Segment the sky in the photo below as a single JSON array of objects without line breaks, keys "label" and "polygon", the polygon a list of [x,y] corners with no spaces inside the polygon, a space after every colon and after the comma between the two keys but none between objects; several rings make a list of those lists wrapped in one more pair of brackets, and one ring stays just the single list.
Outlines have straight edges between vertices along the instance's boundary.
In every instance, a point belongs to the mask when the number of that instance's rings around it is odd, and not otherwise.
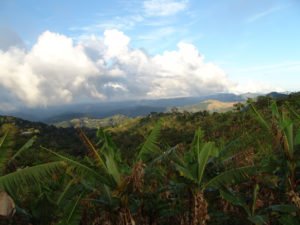
[{"label": "sky", "polygon": [[91,0],[53,0],[49,1],[31,0],[0,0],[0,109],[13,109],[21,104],[32,107],[64,104],[73,102],[122,100],[129,99],[165,98],[204,95],[227,92],[234,93],[282,91],[288,92],[299,91],[300,75],[300,0],[220,0],[216,1],[194,0],[114,0],[107,1]]}]

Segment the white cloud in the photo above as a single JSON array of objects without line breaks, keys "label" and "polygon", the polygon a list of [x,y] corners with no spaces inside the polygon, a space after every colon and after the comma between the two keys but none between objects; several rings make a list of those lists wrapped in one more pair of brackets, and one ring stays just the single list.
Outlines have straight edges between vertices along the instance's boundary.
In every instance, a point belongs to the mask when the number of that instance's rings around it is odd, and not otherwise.
[{"label": "white cloud", "polygon": [[224,71],[212,63],[205,63],[204,58],[193,45],[182,42],[178,44],[178,50],[174,51],[166,51],[161,55],[153,57],[154,62],[157,66],[157,77],[152,81],[156,84],[155,88],[148,93],[149,96],[162,96],[166,97],[171,96],[194,96],[217,92],[225,92],[233,85],[228,79]]},{"label": "white cloud", "polygon": [[107,48],[106,55],[109,59],[110,58],[116,57],[120,55],[125,55],[128,53],[128,49],[130,40],[129,36],[128,38],[123,32],[113,29],[115,30],[106,30],[104,33],[104,43]]},{"label": "white cloud", "polygon": [[222,69],[210,62],[206,62],[196,47],[191,44],[180,42],[174,51],[165,51],[161,54],[150,56],[142,50],[132,48],[130,44],[130,38],[118,30],[105,30],[103,37],[89,36],[76,43],[69,37],[47,31],[40,35],[37,42],[28,52],[17,48],[12,48],[5,52],[0,51],[0,93],[6,93],[5,101],[1,100],[2,105],[8,102],[10,97],[12,101],[20,101],[27,105],[33,106],[59,104],[78,101],[84,99],[127,99],[192,96],[222,92],[227,92],[235,87]]},{"label": "white cloud", "polygon": [[267,84],[263,82],[254,81],[252,80],[247,80],[249,81],[242,82],[231,88],[230,91],[237,94],[248,93],[246,92],[253,93],[262,93],[264,94],[276,91],[277,92],[282,92],[287,91],[280,87],[274,87],[273,85]]},{"label": "white cloud", "polygon": [[151,16],[168,16],[173,15],[177,13],[186,9],[189,1],[185,0],[178,1],[174,0],[147,0],[145,1],[144,2],[144,8],[146,15]]},{"label": "white cloud", "polygon": [[74,97],[73,94],[83,85],[87,77],[97,74],[98,70],[92,61],[86,55],[82,46],[74,46],[72,39],[68,38],[64,36],[46,31],[39,38],[37,42],[29,52],[16,48],[11,49],[6,52],[0,52],[0,84],[5,88],[11,92],[22,101],[31,106],[53,104],[53,103],[68,102],[72,101]]},{"label": "white cloud", "polygon": [[14,93],[20,100],[26,102],[31,105],[37,104],[38,102],[37,96],[41,96],[38,86],[40,82],[40,78],[35,75],[30,66],[24,59],[26,58],[26,53],[22,50],[16,48],[12,48],[7,52],[0,52],[0,85]]}]

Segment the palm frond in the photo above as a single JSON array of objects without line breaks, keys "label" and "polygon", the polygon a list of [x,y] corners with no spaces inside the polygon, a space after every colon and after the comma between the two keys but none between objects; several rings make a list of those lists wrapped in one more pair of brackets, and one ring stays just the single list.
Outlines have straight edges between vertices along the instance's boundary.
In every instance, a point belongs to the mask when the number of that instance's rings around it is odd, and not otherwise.
[{"label": "palm frond", "polygon": [[98,169],[96,170],[84,164],[69,157],[60,154],[44,147],[40,147],[43,149],[59,158],[59,159],[64,161],[74,173],[82,177],[85,177],[86,179],[90,178],[90,181],[108,185],[115,185],[115,181],[107,171],[105,170]]},{"label": "palm frond", "polygon": [[299,128],[296,134],[295,141],[295,145],[300,145],[300,130]]},{"label": "palm frond", "polygon": [[200,145],[198,145],[196,149],[197,161],[197,181],[198,185],[200,185],[202,180],[205,169],[209,158],[212,154],[212,153],[215,149],[214,143],[210,142],[207,143],[205,143],[200,149]]},{"label": "palm frond", "polygon": [[98,129],[97,133],[97,137],[100,139],[98,143],[98,144],[102,144],[102,151],[113,151],[115,155],[117,153],[118,149],[117,147],[110,136],[106,131],[102,129]]},{"label": "palm frond", "polygon": [[279,218],[278,222],[279,220],[280,224],[285,225],[300,225],[300,223],[297,217],[298,216],[287,215],[282,216],[281,218]]},{"label": "palm frond", "polygon": [[190,169],[187,165],[179,164],[178,164],[174,162],[174,165],[176,169],[179,173],[180,176],[184,177],[189,180],[195,183],[199,183],[197,181],[197,179],[193,174]]},{"label": "palm frond", "polygon": [[89,150],[90,154],[97,163],[97,165],[101,168],[106,168],[106,166],[104,162],[96,149],[92,143],[82,130],[79,127],[78,129],[80,138],[87,148]]},{"label": "palm frond", "polygon": [[293,109],[289,103],[285,103],[285,104],[290,112],[298,119],[296,120],[300,120],[300,115]]},{"label": "palm frond", "polygon": [[12,153],[12,146],[13,144],[11,136],[9,132],[10,131],[7,131],[0,140],[0,174],[3,174],[6,166],[9,159],[9,157]]},{"label": "palm frond", "polygon": [[280,115],[278,107],[276,103],[276,101],[272,101],[271,106],[272,114],[274,118],[275,116],[275,118],[278,122],[281,118],[281,115]]},{"label": "palm frond", "polygon": [[198,128],[195,132],[192,144],[192,148],[195,149],[200,148],[200,145],[203,141],[203,136],[204,136],[203,132],[201,128]]},{"label": "palm frond", "polygon": [[79,225],[81,220],[82,210],[82,206],[80,205],[80,201],[82,197],[83,194],[80,194],[75,200],[70,202],[64,207],[63,218],[58,224],[59,225]]},{"label": "palm frond", "polygon": [[17,188],[23,185],[23,184],[30,185],[34,184],[35,183],[40,183],[43,179],[48,178],[54,173],[62,171],[66,164],[61,161],[57,161],[55,162],[45,163],[40,165],[24,168],[0,177],[0,189],[2,189],[6,190],[11,193]]},{"label": "palm frond", "polygon": [[263,117],[257,110],[254,106],[253,103],[250,103],[250,107],[252,110],[252,111],[256,117],[256,118],[261,125],[270,132],[271,130],[271,128],[267,122]]},{"label": "palm frond", "polygon": [[251,215],[251,212],[249,207],[246,201],[242,196],[237,193],[235,193],[227,188],[225,187],[221,189],[220,190],[220,194],[222,198],[229,202],[233,205],[242,207],[245,211],[248,214],[246,215]]},{"label": "palm frond", "polygon": [[[293,128],[293,124],[291,121],[290,123],[286,123],[286,126],[284,128],[284,135],[286,139],[286,148],[285,150],[288,155],[289,158],[292,159],[294,154],[294,139]],[[284,120],[285,121],[286,121],[285,117]]]},{"label": "palm frond", "polygon": [[56,202],[57,205],[59,205],[65,197],[70,189],[74,183],[74,179],[70,180],[66,186],[63,191],[59,196]]},{"label": "palm frond", "polygon": [[0,139],[0,150],[3,145],[8,135],[8,130]]},{"label": "palm frond", "polygon": [[160,152],[160,149],[158,145],[158,139],[160,135],[161,127],[161,123],[160,121],[156,123],[156,124],[149,135],[146,139],[141,148],[139,152],[137,157],[137,161],[141,160],[145,162],[146,162],[151,159]]},{"label": "palm frond", "polygon": [[54,155],[65,162],[73,168],[77,172],[82,175],[90,174],[99,178],[102,178],[102,176],[93,169],[83,164],[68,157],[62,155],[58,153],[44,147],[41,147],[41,148],[50,153]]},{"label": "palm frond", "polygon": [[117,184],[120,184],[121,182],[121,174],[117,163],[113,154],[112,153],[109,153],[105,154],[105,160],[107,171],[107,173],[111,175],[114,179]]},{"label": "palm frond", "polygon": [[257,166],[247,166],[245,167],[241,167],[232,169],[224,172],[218,175],[207,182],[203,185],[203,187],[204,189],[210,187],[219,188],[225,185],[226,184],[238,183],[249,179],[250,176],[257,174],[258,170]]},{"label": "palm frond", "polygon": [[160,163],[165,160],[169,158],[177,149],[177,146],[170,148],[162,153],[162,154],[152,160],[148,165],[149,166],[153,166],[158,163]]},{"label": "palm frond", "polygon": [[12,162],[15,159],[19,156],[25,151],[27,150],[32,146],[36,139],[36,136],[34,136],[26,142],[9,160],[8,163]]},{"label": "palm frond", "polygon": [[101,144],[102,142],[102,146],[100,150],[100,154],[102,155],[104,159],[105,167],[106,172],[111,175],[117,184],[121,184],[121,175],[120,170],[118,165],[119,157],[117,150],[117,148],[108,134],[101,129],[100,128],[97,132],[97,136],[101,139],[100,142]]},{"label": "palm frond", "polygon": [[266,215],[251,215],[253,216],[249,216],[247,219],[253,223],[253,224],[258,225],[264,225],[268,224],[268,216]]}]

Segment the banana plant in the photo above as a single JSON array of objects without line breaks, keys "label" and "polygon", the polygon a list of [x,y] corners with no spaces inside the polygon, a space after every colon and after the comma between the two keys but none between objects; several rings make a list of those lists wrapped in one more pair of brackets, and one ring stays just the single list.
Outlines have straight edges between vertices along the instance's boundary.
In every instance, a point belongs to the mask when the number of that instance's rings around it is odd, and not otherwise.
[{"label": "banana plant", "polygon": [[221,173],[209,179],[205,174],[205,170],[209,163],[213,162],[213,159],[217,157],[219,153],[218,149],[213,142],[203,142],[203,131],[199,128],[195,134],[194,140],[190,149],[190,150],[184,153],[183,157],[179,155],[175,156],[173,160],[174,165],[180,176],[185,178],[191,188],[192,198],[192,208],[190,211],[192,215],[192,219],[190,224],[195,225],[205,225],[209,219],[208,208],[208,204],[204,196],[204,191],[210,188],[220,188],[226,184],[233,183],[238,181],[247,180],[251,174],[255,174],[257,169],[253,166],[248,166],[239,168],[235,168]]},{"label": "banana plant", "polygon": [[0,195],[2,196],[0,204],[2,208],[1,211],[1,216],[8,218],[12,217],[18,207],[16,205],[14,199],[16,200],[18,197],[16,194],[19,187],[25,185],[29,186],[34,184],[41,183],[44,178],[52,175],[52,174],[62,170],[64,168],[64,164],[62,161],[52,162],[30,167],[20,168],[14,171],[9,172],[8,168],[23,154],[31,147],[34,142],[36,138],[35,136],[29,139],[21,148],[16,151],[14,149],[14,141],[15,137],[11,131],[12,127],[3,127],[4,133],[0,139]]},{"label": "banana plant", "polygon": [[[250,105],[252,110],[257,119],[265,130],[272,136],[273,140],[274,151],[279,150],[284,154],[285,162],[287,166],[288,176],[287,178],[290,191],[294,191],[297,185],[296,174],[295,175],[297,165],[297,161],[299,165],[299,151],[297,152],[299,148],[300,142],[300,129],[297,130],[296,134],[294,134],[295,129],[294,128],[294,121],[290,117],[288,111],[284,109],[280,111],[279,110],[275,101],[273,101],[271,105],[272,117],[272,122],[267,122],[260,112],[258,112],[252,102]],[[297,116],[296,119],[299,120],[300,116],[294,111],[292,112]]]},{"label": "banana plant", "polygon": [[[78,206],[78,201],[84,202],[89,201],[90,203],[99,204],[105,210],[112,214],[116,214],[116,213],[122,224],[127,225],[132,225],[136,224],[135,219],[133,218],[130,206],[131,197],[133,193],[140,194],[142,191],[143,187],[146,164],[152,165],[151,162],[158,160],[162,153],[158,145],[158,139],[161,127],[161,123],[159,121],[154,127],[145,141],[139,148],[136,156],[132,164],[128,165],[122,161],[119,149],[115,146],[112,140],[107,133],[102,130],[98,130],[97,135],[100,139],[98,144],[102,147],[97,148],[79,128],[79,135],[89,152],[88,156],[83,161],[79,161],[68,156],[65,156],[49,149],[42,147],[43,149],[57,157],[68,165],[68,170],[72,171],[74,179],[77,179],[80,184],[88,194],[82,195],[80,200],[76,201]],[[111,216],[109,219],[114,220]]]},{"label": "banana plant", "polygon": [[[289,224],[293,224],[297,225],[299,222],[296,215],[299,209],[295,206],[291,204],[272,204],[268,203],[264,208],[263,205],[264,205],[259,198],[259,194],[260,186],[257,182],[253,186],[253,191],[250,202],[246,200],[251,195],[240,192],[240,193],[236,192],[228,188],[224,188],[220,191],[221,197],[232,205],[238,207],[243,210],[244,214],[240,214],[241,219],[247,218],[247,220],[253,224],[258,225],[271,224],[275,223],[279,221],[281,225]],[[234,214],[238,214],[235,211]]]}]

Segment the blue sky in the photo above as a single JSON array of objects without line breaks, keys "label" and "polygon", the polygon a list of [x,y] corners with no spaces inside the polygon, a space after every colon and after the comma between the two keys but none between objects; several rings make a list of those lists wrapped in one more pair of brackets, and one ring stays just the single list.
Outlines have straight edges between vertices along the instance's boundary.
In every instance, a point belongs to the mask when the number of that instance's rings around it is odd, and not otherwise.
[{"label": "blue sky", "polygon": [[[56,0],[47,1],[33,0],[0,0],[0,7],[0,46],[3,52],[8,51],[7,45],[13,45],[25,47],[28,52],[35,46],[39,37],[46,31],[65,36],[72,39],[74,46],[92,36],[102,38],[106,30],[117,30],[130,39],[130,48],[142,50],[146,54],[152,57],[163,54],[167,51],[176,51],[180,42],[191,44],[205,59],[205,63],[211,63],[222,69],[230,81],[237,85],[236,90],[243,91],[262,91],[272,89],[276,90],[293,91],[299,90],[300,74],[300,2],[296,0],[223,0],[215,1],[193,0],[113,0],[109,1],[85,0],[68,1]],[[6,39],[15,40],[14,44]],[[8,90],[8,85],[2,85]]]}]

